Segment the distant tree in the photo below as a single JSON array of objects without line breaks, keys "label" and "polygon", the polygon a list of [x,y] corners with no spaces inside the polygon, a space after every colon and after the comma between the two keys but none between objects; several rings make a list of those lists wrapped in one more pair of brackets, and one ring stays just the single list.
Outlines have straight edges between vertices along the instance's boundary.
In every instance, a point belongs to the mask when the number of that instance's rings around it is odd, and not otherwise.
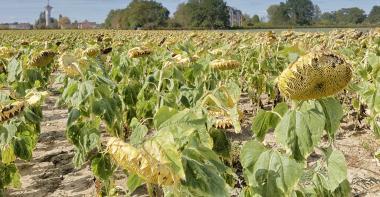
[{"label": "distant tree", "polygon": [[[108,15],[104,23],[104,25],[106,28],[119,29],[121,28],[122,20],[121,21],[123,12],[122,8],[117,10],[111,10]],[[122,28],[127,28],[126,24],[123,25],[126,25]]]},{"label": "distant tree", "polygon": [[35,28],[40,29],[45,29],[46,22],[45,17],[45,12],[41,12],[38,19],[35,21]]},{"label": "distant tree", "polygon": [[365,11],[359,8],[355,7],[351,8],[344,8],[339,10],[335,12],[336,20],[337,24],[342,25],[346,25],[359,24],[363,22],[366,18]]},{"label": "distant tree", "polygon": [[314,10],[313,17],[312,19],[314,23],[320,22],[318,21],[321,19],[322,13],[320,7],[318,5],[314,5]]},{"label": "distant tree", "polygon": [[367,19],[368,22],[374,24],[380,24],[380,6],[374,6],[370,12]]},{"label": "distant tree", "polygon": [[337,22],[336,16],[334,12],[326,12],[322,14],[320,18],[318,23],[322,25],[333,25],[337,23],[336,20]]},{"label": "distant tree", "polygon": [[271,5],[267,10],[269,21],[270,24],[275,25],[288,25],[290,22],[290,18],[288,14],[288,10],[286,5],[284,5],[286,4],[282,2],[279,4]]},{"label": "distant tree", "polygon": [[169,18],[169,10],[161,5],[162,4],[152,0],[133,0],[128,6],[127,8],[119,10],[111,10],[107,17],[105,21],[105,26],[109,28],[130,28],[135,29],[140,27],[149,29],[154,28],[165,26],[166,22]]},{"label": "distant tree", "polygon": [[155,27],[164,26],[167,19],[168,21],[169,17],[169,11],[167,8],[163,7],[161,3],[157,3],[156,1],[140,0],[133,0],[128,6],[124,12],[124,16],[126,16],[126,21],[129,25],[129,26],[133,28],[142,27]]},{"label": "distant tree", "polygon": [[[41,12],[38,18],[35,22],[35,23],[34,27],[37,29],[46,29],[47,27],[46,28],[45,12]],[[58,21],[54,18],[50,18],[50,27],[48,28],[52,28],[54,29],[58,28]]]},{"label": "distant tree", "polygon": [[342,26],[349,25],[355,25],[363,23],[366,19],[365,11],[359,8],[355,7],[351,8],[344,8],[336,11],[328,12],[322,14],[320,19],[319,24],[326,25],[344,25]]},{"label": "distant tree", "polygon": [[242,26],[245,27],[250,27],[254,26],[253,22],[252,21],[252,17],[251,19],[250,15],[246,14],[243,14],[242,21]]},{"label": "distant tree", "polygon": [[287,9],[287,13],[290,19],[292,24],[303,25],[310,25],[312,22],[314,14],[314,9],[315,7],[311,0],[287,0],[285,6],[286,4]]},{"label": "distant tree", "polygon": [[224,0],[188,0],[187,2],[179,5],[177,10],[175,14],[174,13],[174,18],[181,26],[186,27],[202,27],[215,29],[218,28],[224,28],[228,26],[229,22],[229,14],[227,6]]},{"label": "distant tree", "polygon": [[282,2],[279,4],[275,4],[270,6],[267,10],[269,20],[270,24],[275,25],[311,25],[316,18],[318,18],[321,14],[320,8],[313,4],[311,0],[288,0],[284,3]]},{"label": "distant tree", "polygon": [[243,23],[242,21],[243,25],[241,26],[246,27],[251,27],[259,25],[261,23],[260,18],[258,15],[255,15],[251,17],[247,14],[244,14],[243,17]]},{"label": "distant tree", "polygon": [[79,24],[80,23],[76,20],[73,20],[75,21],[71,24],[72,28],[77,29]]},{"label": "distant tree", "polygon": [[255,25],[260,23],[261,21],[259,16],[258,15],[254,15],[252,18],[252,23]]},{"label": "distant tree", "polygon": [[192,12],[191,8],[186,3],[182,3],[178,5],[177,8],[176,12],[174,14],[174,19],[175,23],[176,23],[183,27],[191,27],[192,21],[192,15],[191,17]]},{"label": "distant tree", "polygon": [[60,15],[58,22],[60,28],[63,29],[70,28],[71,24],[71,22],[69,18],[65,16]]},{"label": "distant tree", "polygon": [[169,18],[167,21],[167,27],[172,28],[181,28],[181,25],[173,18]]}]

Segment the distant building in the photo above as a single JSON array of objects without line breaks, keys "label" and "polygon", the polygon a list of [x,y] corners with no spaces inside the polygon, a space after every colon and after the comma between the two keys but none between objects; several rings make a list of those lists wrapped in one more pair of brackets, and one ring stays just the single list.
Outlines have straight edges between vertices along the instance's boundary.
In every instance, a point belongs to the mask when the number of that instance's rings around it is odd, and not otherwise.
[{"label": "distant building", "polygon": [[0,24],[0,29],[9,29],[9,24]]},{"label": "distant building", "polygon": [[33,26],[29,23],[17,23],[15,24],[11,24],[9,25],[9,29],[13,29],[26,30],[32,29]]},{"label": "distant building", "polygon": [[5,24],[0,24],[0,29],[11,29],[26,30],[32,29],[34,27],[29,23],[3,23]]},{"label": "distant building", "polygon": [[45,8],[45,18],[46,24],[45,24],[47,28],[50,27],[51,12],[53,8],[53,6],[52,8],[49,4],[49,0],[48,1],[47,7],[46,5]]},{"label": "distant building", "polygon": [[229,6],[228,5],[229,17],[229,23],[230,27],[240,27],[242,26],[243,16],[242,12],[241,11]]},{"label": "distant building", "polygon": [[78,29],[94,29],[98,27],[97,23],[95,22],[90,22],[86,20],[82,22],[79,22],[78,25]]}]

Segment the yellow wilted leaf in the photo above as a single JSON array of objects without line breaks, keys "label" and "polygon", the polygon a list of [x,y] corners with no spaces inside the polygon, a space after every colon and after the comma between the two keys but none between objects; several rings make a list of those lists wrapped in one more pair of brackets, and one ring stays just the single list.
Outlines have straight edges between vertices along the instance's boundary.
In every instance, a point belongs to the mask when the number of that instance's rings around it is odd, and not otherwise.
[{"label": "yellow wilted leaf", "polygon": [[[163,149],[169,147],[162,147],[162,145],[154,140],[151,140],[144,143],[141,148],[137,148],[117,138],[111,138],[108,143],[107,147],[107,151],[111,156],[111,157],[118,165],[132,173],[136,174],[146,182],[149,183],[168,186],[174,185],[179,183],[182,176],[178,171],[174,169],[166,153]],[[176,156],[180,157],[179,154]]]},{"label": "yellow wilted leaf", "polygon": [[4,146],[1,151],[1,158],[3,163],[8,164],[16,160],[16,155],[15,157],[13,146]]}]

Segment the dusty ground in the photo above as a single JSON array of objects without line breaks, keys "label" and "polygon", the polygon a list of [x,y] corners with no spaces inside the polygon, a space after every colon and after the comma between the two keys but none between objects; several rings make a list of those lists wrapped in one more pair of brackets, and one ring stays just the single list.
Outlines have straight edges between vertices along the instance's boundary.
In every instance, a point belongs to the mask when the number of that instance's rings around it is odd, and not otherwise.
[{"label": "dusty ground", "polygon": [[95,196],[94,189],[94,180],[88,165],[80,169],[75,169],[71,161],[74,155],[73,148],[66,139],[65,134],[65,128],[67,117],[67,110],[63,109],[57,109],[53,107],[56,99],[55,97],[49,97],[43,110],[44,120],[42,123],[42,132],[36,149],[33,154],[33,159],[30,163],[19,161],[18,164],[22,178],[22,188],[9,190],[8,196],[23,196],[31,197],[54,196]]},{"label": "dusty ground", "polygon": [[[42,124],[42,132],[31,162],[27,163],[22,161],[18,161],[18,166],[22,176],[22,188],[18,189],[10,189],[5,196],[26,196],[30,197],[51,196],[95,196],[95,190],[94,177],[90,171],[89,166],[85,166],[80,169],[75,169],[71,162],[73,155],[73,146],[69,144],[65,137],[65,127],[67,116],[67,110],[53,108],[56,97],[50,97],[47,101],[44,110],[44,120]],[[373,154],[380,145],[371,132],[367,129],[356,130],[353,123],[342,122],[342,128],[339,132],[336,146],[344,152],[349,168],[349,180],[352,184],[352,190],[353,196],[380,196],[380,165],[373,158]],[[229,134],[234,141],[244,141],[250,138],[250,123],[253,116],[253,109],[243,97],[242,106],[245,111],[245,119],[243,125],[244,131],[241,135]],[[117,175],[119,180],[117,182],[120,188],[125,188],[125,184],[121,184],[126,177],[122,175]],[[269,134],[266,140],[269,143],[273,142],[273,134]]]}]

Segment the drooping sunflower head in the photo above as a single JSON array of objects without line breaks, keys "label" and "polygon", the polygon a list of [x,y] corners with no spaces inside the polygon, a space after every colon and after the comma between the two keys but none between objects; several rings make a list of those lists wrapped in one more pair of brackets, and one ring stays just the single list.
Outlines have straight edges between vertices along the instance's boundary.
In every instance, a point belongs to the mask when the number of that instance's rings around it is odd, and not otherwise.
[{"label": "drooping sunflower head", "polygon": [[342,58],[332,52],[326,51],[318,50],[301,57],[282,72],[278,79],[278,86],[281,93],[287,97],[296,100],[304,100],[317,99],[334,95],[335,94],[347,86],[351,79],[352,75],[351,66]]},{"label": "drooping sunflower head", "polygon": [[48,50],[44,50],[31,57],[31,58],[28,65],[30,66],[28,67],[44,67],[53,62],[54,58],[56,54],[55,52]]},{"label": "drooping sunflower head", "polygon": [[0,47],[0,58],[10,58],[16,54],[18,52],[15,49],[7,47]]},{"label": "drooping sunflower head", "polygon": [[6,66],[8,63],[9,62],[5,59],[0,58],[0,75],[2,73],[6,73],[7,71]]},{"label": "drooping sunflower head", "polygon": [[17,117],[17,116],[21,115],[28,106],[32,106],[41,105],[48,94],[47,92],[39,92],[35,91],[31,90],[33,91],[28,92],[24,99],[12,102],[12,103],[5,105],[4,106],[0,105],[0,123],[5,122]]},{"label": "drooping sunflower head", "polygon": [[228,60],[222,59],[218,59],[213,61],[210,63],[211,68],[215,69],[216,70],[232,70],[241,66],[240,62],[236,60]]},{"label": "drooping sunflower head", "polygon": [[67,53],[63,53],[59,59],[59,64],[65,74],[70,77],[75,77],[80,75],[81,71],[83,71],[87,70],[89,66],[89,60],[83,57],[82,58],[78,58],[72,54]]},{"label": "drooping sunflower head", "polygon": [[[222,129],[220,128],[227,129],[233,127],[233,120],[232,120],[230,115],[225,111],[220,109],[216,110],[215,109],[213,110],[208,110],[208,115],[214,118],[214,122],[213,126],[216,128]],[[241,122],[244,116],[244,113],[239,108],[238,113],[238,118]]]},{"label": "drooping sunflower head", "polygon": [[0,122],[4,122],[9,120],[17,116],[22,113],[25,107],[25,102],[21,101],[18,101],[14,102],[1,108],[0,113]]},{"label": "drooping sunflower head", "polygon": [[21,40],[20,43],[20,45],[25,46],[27,46],[31,43],[29,41],[25,40]]},{"label": "drooping sunflower head", "polygon": [[152,52],[151,50],[146,47],[137,47],[130,49],[128,52],[128,57],[131,58],[137,58],[147,56],[151,54]]},{"label": "drooping sunflower head", "polygon": [[86,50],[84,50],[82,55],[84,56],[91,57],[95,57],[99,55],[100,53],[100,49],[97,47],[91,47],[87,48]]}]

